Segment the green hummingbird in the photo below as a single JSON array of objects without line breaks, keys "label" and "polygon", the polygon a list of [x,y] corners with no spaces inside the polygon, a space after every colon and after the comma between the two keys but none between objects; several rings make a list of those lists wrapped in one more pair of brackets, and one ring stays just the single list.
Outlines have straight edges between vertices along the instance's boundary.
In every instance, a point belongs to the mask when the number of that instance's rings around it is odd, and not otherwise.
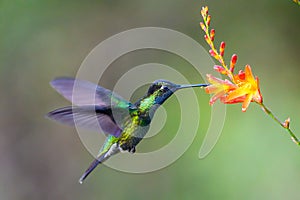
[{"label": "green hummingbird", "polygon": [[147,132],[153,116],[158,107],[164,103],[173,93],[180,89],[194,87],[205,87],[209,85],[205,84],[179,85],[166,80],[155,80],[150,86],[146,94],[136,102],[134,104],[126,100],[117,94],[109,90],[90,82],[73,78],[64,77],[57,78],[50,82],[51,86],[59,93],[75,105],[57,109],[45,115],[51,119],[67,125],[76,126],[104,132],[107,137],[95,160],[90,165],[80,178],[79,181],[81,185],[86,178],[98,165],[117,153],[127,151],[133,153],[136,151],[136,146],[143,138]]}]

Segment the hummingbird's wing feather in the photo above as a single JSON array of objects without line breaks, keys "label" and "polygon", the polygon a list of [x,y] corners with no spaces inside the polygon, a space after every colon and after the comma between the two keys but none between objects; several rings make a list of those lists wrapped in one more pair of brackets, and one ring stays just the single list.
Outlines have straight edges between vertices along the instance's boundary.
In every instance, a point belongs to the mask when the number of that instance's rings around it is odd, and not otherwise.
[{"label": "hummingbird's wing feather", "polygon": [[59,122],[65,124],[72,126],[77,126],[79,127],[97,131],[102,130],[106,134],[112,135],[116,137],[120,137],[122,130],[122,121],[130,117],[128,108],[113,107],[101,106],[86,106],[74,107],[70,106],[68,107],[60,108],[48,113],[46,116],[51,119]]},{"label": "hummingbird's wing feather", "polygon": [[54,89],[68,100],[74,104],[79,106],[84,105],[98,105],[107,106],[109,105],[123,107],[128,107],[133,105],[131,103],[112,91],[104,88],[88,81],[81,80],[73,78],[67,77],[60,77],[62,78],[57,78],[51,81],[50,84]]}]

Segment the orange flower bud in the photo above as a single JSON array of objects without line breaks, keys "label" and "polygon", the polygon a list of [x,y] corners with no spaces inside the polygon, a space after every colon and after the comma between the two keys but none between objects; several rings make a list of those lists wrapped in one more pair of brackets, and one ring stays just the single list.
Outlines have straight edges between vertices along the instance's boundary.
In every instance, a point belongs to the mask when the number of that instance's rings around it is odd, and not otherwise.
[{"label": "orange flower bud", "polygon": [[200,22],[200,26],[203,31],[206,31],[206,28],[204,24],[202,23],[204,22]]},{"label": "orange flower bud", "polygon": [[203,6],[201,10],[201,14],[203,18],[204,19],[205,19],[208,13],[208,7],[206,6],[204,8]]},{"label": "orange flower bud", "polygon": [[220,55],[223,57],[224,56],[225,44],[226,46],[225,42],[222,41],[220,45],[219,52],[220,50]]},{"label": "orange flower bud", "polygon": [[210,34],[211,41],[214,41],[215,33],[215,29],[211,29]]},{"label": "orange flower bud", "polygon": [[210,25],[211,17],[211,15],[208,15],[206,20],[208,20],[206,22],[208,26]]},{"label": "orange flower bud", "polygon": [[215,70],[220,73],[226,75],[227,73],[226,69],[224,69],[224,67],[217,65],[214,66],[214,70]]},{"label": "orange flower bud", "polygon": [[283,127],[285,128],[289,128],[290,124],[290,118],[287,118],[284,122],[283,124],[282,122]]},{"label": "orange flower bud", "polygon": [[215,57],[216,56],[215,52],[211,49],[210,48],[209,52],[212,57]]},{"label": "orange flower bud", "polygon": [[237,61],[237,55],[235,54],[233,54],[231,58],[230,65],[230,71],[233,72],[234,70],[235,65]]}]

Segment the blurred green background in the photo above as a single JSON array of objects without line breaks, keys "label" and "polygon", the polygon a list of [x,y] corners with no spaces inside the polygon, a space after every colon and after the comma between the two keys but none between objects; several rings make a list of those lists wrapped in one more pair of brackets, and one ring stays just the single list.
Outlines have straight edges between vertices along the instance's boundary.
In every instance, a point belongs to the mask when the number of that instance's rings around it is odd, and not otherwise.
[{"label": "blurred green background", "polygon": [[[0,88],[2,93],[0,100],[0,199],[152,199],[299,199],[300,177],[300,148],[291,142],[287,133],[253,104],[246,113],[241,113],[241,105],[232,105],[227,107],[226,123],[219,141],[209,156],[202,160],[198,160],[198,152],[209,122],[209,114],[204,115],[201,127],[193,144],[183,156],[169,167],[147,174],[127,174],[102,166],[93,173],[85,184],[81,185],[76,181],[93,158],[84,148],[75,129],[55,123],[44,118],[45,114],[55,108],[69,104],[48,85],[49,81],[58,76],[74,76],[84,58],[98,43],[115,34],[131,28],[149,26],[170,28],[188,35],[208,49],[199,26],[201,6],[208,5],[212,16],[212,25],[216,30],[216,42],[227,41],[226,58],[235,52],[239,55],[238,66],[242,67],[249,63],[256,75],[260,77],[262,94],[266,103],[282,120],[291,116],[291,128],[300,136],[299,78],[300,16],[300,8],[292,0],[214,1],[183,1],[176,0],[154,1],[67,1],[1,0],[0,6]],[[144,52],[142,62],[164,62],[179,69],[182,61],[177,61],[175,55],[162,57],[152,52]],[[115,64],[122,69],[137,64],[135,57],[140,57],[138,55],[126,58]],[[108,77],[100,83],[109,89],[118,77]],[[202,112],[209,111],[208,96],[201,93],[203,106]],[[171,110],[178,105],[173,97],[166,104],[166,110]],[[172,134],[172,122],[164,128]],[[189,66],[185,73],[192,75]],[[149,139],[145,146],[152,145]]]}]

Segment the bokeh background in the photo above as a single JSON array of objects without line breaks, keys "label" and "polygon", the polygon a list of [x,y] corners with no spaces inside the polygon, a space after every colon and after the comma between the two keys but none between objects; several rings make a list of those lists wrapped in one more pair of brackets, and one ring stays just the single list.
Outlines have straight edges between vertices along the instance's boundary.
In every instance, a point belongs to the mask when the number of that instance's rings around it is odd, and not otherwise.
[{"label": "bokeh background", "polygon": [[[210,118],[208,102],[209,97],[200,92],[199,96],[203,115],[196,139],[182,157],[170,166],[155,172],[144,174],[132,174],[124,173],[102,166],[93,173],[85,184],[81,185],[77,182],[78,178],[93,158],[82,144],[74,128],[55,123],[44,118],[44,114],[55,108],[69,104],[48,85],[49,81],[58,76],[75,76],[80,64],[86,56],[98,43],[115,34],[131,28],[150,26],[174,29],[190,36],[208,49],[199,26],[201,6],[208,5],[212,16],[212,25],[216,30],[216,42],[223,40],[227,42],[226,55],[227,60],[233,52],[239,54],[238,66],[242,67],[246,64],[251,64],[254,73],[260,77],[261,87],[265,102],[282,120],[291,116],[291,128],[300,136],[300,114],[299,100],[300,96],[299,67],[300,27],[300,7],[291,0],[213,1],[181,1],[177,0],[153,1],[138,0],[132,1],[37,1],[31,0],[21,1],[0,0],[0,7],[0,131],[0,199],[142,199],[299,199],[300,177],[300,148],[291,142],[287,133],[253,104],[246,113],[241,113],[241,105],[228,105],[225,125],[219,141],[209,156],[202,160],[198,159],[199,148],[203,140]],[[101,85],[111,88],[120,76],[119,71],[123,72],[135,65],[150,62],[164,63],[182,71],[195,83],[192,66],[176,56],[153,51],[145,51],[122,57],[107,72],[109,76],[101,80]],[[138,149],[145,151],[153,145],[159,146],[161,141],[154,138],[141,143]],[[180,116],[174,115],[173,119],[168,121],[162,132],[166,132],[170,135],[164,141],[170,139],[173,129],[172,121],[178,122]],[[165,105],[166,111],[171,112],[178,106],[176,98],[172,98]]]}]

